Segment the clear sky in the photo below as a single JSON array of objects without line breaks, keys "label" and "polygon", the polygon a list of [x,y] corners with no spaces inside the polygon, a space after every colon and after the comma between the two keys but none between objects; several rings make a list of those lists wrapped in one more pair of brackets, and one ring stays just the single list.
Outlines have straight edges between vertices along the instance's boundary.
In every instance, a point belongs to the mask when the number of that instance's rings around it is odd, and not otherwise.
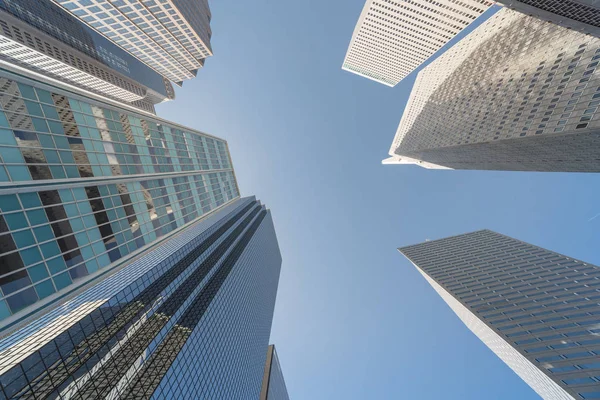
[{"label": "clear sky", "polygon": [[276,344],[291,399],[447,399],[535,399],[540,398],[468,330],[396,248],[436,238],[487,228],[599,265],[600,216],[599,188],[600,175],[580,174],[450,171],[432,171],[413,166],[383,166],[380,162],[387,154],[413,82],[410,78],[392,89],[341,70],[341,65],[364,0],[244,1],[212,0],[213,54],[196,78],[177,91],[177,100],[158,107],[158,115],[228,140],[242,195],[255,195],[272,209],[283,258],[283,263],[271,340]]}]

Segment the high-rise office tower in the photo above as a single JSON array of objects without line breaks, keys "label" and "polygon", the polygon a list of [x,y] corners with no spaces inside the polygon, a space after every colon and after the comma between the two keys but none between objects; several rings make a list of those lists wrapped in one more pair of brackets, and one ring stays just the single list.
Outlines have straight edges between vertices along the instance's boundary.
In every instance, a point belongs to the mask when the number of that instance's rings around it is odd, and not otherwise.
[{"label": "high-rise office tower", "polygon": [[419,73],[390,150],[391,157],[383,163],[411,163],[433,168],[501,170],[600,172],[600,116],[597,111],[600,104],[600,76],[597,69],[600,58],[600,39],[506,9],[502,9],[438,58]]},{"label": "high-rise office tower", "polygon": [[0,71],[0,241],[2,248],[0,259],[0,324],[11,325],[76,291],[126,263],[143,251],[168,238],[185,226],[239,197],[228,149],[225,141],[113,103],[97,101],[4,71]]},{"label": "high-rise office tower", "polygon": [[154,104],[175,98],[172,84],[155,71],[116,45],[50,0],[0,0],[0,61],[2,65],[10,64],[38,74],[45,80],[53,79],[99,95],[131,105],[147,111],[154,112]]},{"label": "high-rise office tower", "polygon": [[510,8],[560,25],[566,27],[597,36],[600,36],[600,3],[596,0],[496,0],[497,2]]},{"label": "high-rise office tower", "polygon": [[212,55],[210,22],[211,16],[207,0],[122,0],[118,1],[100,0],[51,0],[63,7],[109,39],[129,52],[165,77],[178,84],[195,76],[198,69],[202,67],[205,58]]},{"label": "high-rise office tower", "polygon": [[108,100],[101,102],[5,71],[0,73],[0,302],[0,398],[117,398],[130,399],[199,398],[208,399],[259,398],[281,263],[281,259],[270,211],[253,198],[240,198],[226,142]]},{"label": "high-rise office tower", "polygon": [[388,86],[394,86],[437,51],[491,6],[494,2],[487,0],[423,0],[419,1],[411,0],[396,1],[390,0],[367,0],[355,28],[343,65],[342,69],[370,79]]},{"label": "high-rise office tower", "polygon": [[105,279],[0,342],[0,391],[6,399],[47,398],[196,399],[259,399],[281,261],[270,212],[251,197],[229,203],[187,228]]},{"label": "high-rise office tower", "polygon": [[549,400],[600,399],[600,268],[596,266],[528,244],[488,230],[476,232],[423,243],[399,249],[472,332],[543,398]]},{"label": "high-rise office tower", "polygon": [[284,377],[274,345],[269,345],[267,355],[261,392],[259,400],[289,400],[289,397],[285,383]]}]

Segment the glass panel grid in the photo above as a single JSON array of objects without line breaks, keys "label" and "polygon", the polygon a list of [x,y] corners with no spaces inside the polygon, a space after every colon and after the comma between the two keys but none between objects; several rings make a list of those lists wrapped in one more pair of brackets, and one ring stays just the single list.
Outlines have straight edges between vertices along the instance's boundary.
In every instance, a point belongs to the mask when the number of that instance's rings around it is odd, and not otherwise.
[{"label": "glass panel grid", "polygon": [[[71,305],[62,306],[0,342],[0,389],[6,397],[55,396],[59,398],[115,395],[133,399],[202,397],[208,399],[257,397],[260,387],[281,261],[270,213],[255,201],[248,199],[217,212],[211,221],[202,222],[163,244],[106,280],[77,296]],[[94,304],[85,310],[79,308],[86,304]],[[63,323],[55,325],[59,316]]]},{"label": "glass panel grid", "polygon": [[[0,237],[0,303],[13,314],[83,279],[181,227],[239,196],[226,145],[222,140],[182,129],[164,122],[68,97],[59,90],[50,91],[0,76],[0,160],[0,208],[2,214]],[[7,185],[30,185],[32,180],[43,180],[38,187],[27,186],[26,193],[11,194],[12,186],[2,187],[2,180]],[[58,179],[68,179],[69,187],[52,182]],[[98,181],[96,177],[113,177],[119,180]],[[136,175],[136,181],[123,180],[128,175]],[[0,320],[8,317],[9,313],[2,311]]]},{"label": "glass panel grid", "polygon": [[[534,367],[545,372],[534,379],[535,373],[520,374],[536,391],[542,387],[549,388],[539,379],[546,375],[575,399],[585,398],[585,393],[600,389],[600,363],[596,362],[600,354],[600,269],[596,266],[531,245],[490,231],[481,231],[402,248],[399,250],[424,273],[464,307],[464,314],[457,305],[451,307],[461,316],[468,312],[487,326],[530,363],[530,372]],[[519,363],[514,356],[506,358],[493,348],[514,370]]]}]

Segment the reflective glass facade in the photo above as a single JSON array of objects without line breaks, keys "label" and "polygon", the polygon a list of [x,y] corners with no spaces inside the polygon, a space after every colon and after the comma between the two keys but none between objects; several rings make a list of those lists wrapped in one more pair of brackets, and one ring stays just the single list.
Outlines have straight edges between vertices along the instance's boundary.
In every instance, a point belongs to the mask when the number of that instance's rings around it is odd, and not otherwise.
[{"label": "reflective glass facade", "polygon": [[173,399],[199,398],[204,399],[250,399],[259,397],[281,263],[281,258],[270,212],[252,197],[230,202],[135,260],[114,274],[11,335],[0,341],[0,394],[5,398],[74,398]]},{"label": "reflective glass facade", "polygon": [[0,72],[0,332],[31,312],[100,276],[145,249],[239,196],[226,141],[161,120],[93,101],[7,72]]},{"label": "reflective glass facade", "polygon": [[210,44],[210,12],[207,0],[200,0],[179,2],[172,0],[120,0],[116,1],[100,0],[52,0],[57,4],[63,7],[113,42],[125,49],[159,73],[175,83],[194,78],[197,70],[202,67],[204,58],[211,55]]},{"label": "reflective glass facade", "polygon": [[525,243],[488,230],[484,230],[398,249],[417,267],[417,269],[471,330],[544,399],[566,400],[571,399],[600,399],[600,268],[596,266]]},{"label": "reflective glass facade", "polygon": [[[193,3],[183,0],[154,0],[154,3],[162,5],[167,11],[172,7],[176,8],[188,24],[178,23],[182,30],[185,36],[192,36],[192,32],[187,31],[191,28],[198,36],[201,42],[206,48],[204,55],[212,55],[212,51],[210,42],[212,34],[210,23],[212,15],[209,7],[208,0],[200,0]],[[152,8],[151,1],[144,0],[145,4]],[[177,33],[178,26],[171,29]],[[186,44],[185,38],[181,41]],[[171,17],[178,21],[177,17]]]},{"label": "reflective glass facade", "polygon": [[274,345],[270,345],[268,349],[265,370],[260,398],[260,400],[289,400],[289,396],[287,390],[283,374],[277,353]]}]

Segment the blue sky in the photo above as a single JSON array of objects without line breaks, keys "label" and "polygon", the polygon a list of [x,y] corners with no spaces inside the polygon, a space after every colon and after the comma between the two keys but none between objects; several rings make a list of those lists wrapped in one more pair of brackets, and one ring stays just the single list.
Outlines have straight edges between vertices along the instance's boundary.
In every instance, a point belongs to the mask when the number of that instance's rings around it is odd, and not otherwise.
[{"label": "blue sky", "polygon": [[537,395],[462,325],[459,320],[396,248],[421,241],[487,228],[599,265],[600,217],[589,221],[600,212],[600,177],[592,174],[561,174],[461,171],[431,171],[412,166],[382,166],[413,83],[412,77],[392,89],[341,70],[341,65],[364,0],[246,1],[211,1],[214,53],[196,79],[186,82],[174,102],[159,106],[158,115],[228,140],[242,195],[255,195],[272,209],[283,258],[283,264],[271,339],[276,345],[292,399],[538,399]]}]

